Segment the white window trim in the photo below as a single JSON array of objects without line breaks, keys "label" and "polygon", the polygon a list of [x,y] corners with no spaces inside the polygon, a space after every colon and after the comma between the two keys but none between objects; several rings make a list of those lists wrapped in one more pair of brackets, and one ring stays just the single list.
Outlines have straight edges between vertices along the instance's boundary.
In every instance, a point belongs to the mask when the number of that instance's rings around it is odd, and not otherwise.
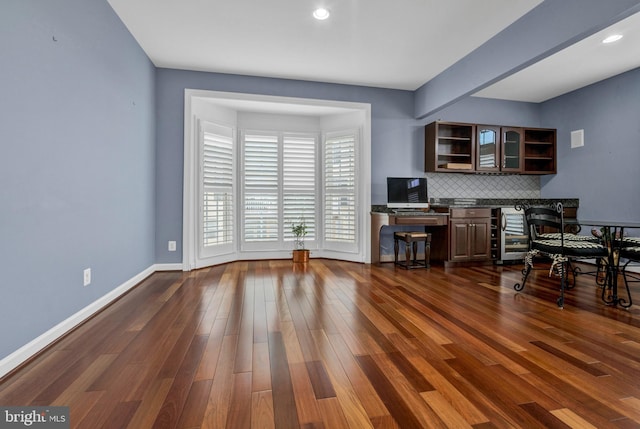
[{"label": "white window trim", "polygon": [[[364,122],[361,132],[358,175],[359,183],[357,216],[359,241],[358,252],[341,254],[337,252],[320,250],[316,251],[314,257],[327,257],[367,263],[371,262],[370,244],[371,240],[370,230],[371,184],[371,105],[366,103],[347,102],[274,96],[269,96],[201,90],[185,89],[184,126],[183,228],[183,263],[183,270],[188,271],[196,268],[197,254],[197,228],[196,215],[198,211],[198,185],[197,180],[198,162],[198,123],[193,106],[194,101],[198,99],[207,99],[226,107],[231,106],[241,111],[257,104],[264,106],[268,104],[272,106],[274,111],[280,111],[293,105],[306,112],[315,111],[320,115],[324,112],[361,112],[364,116]],[[218,264],[240,259],[261,259],[267,257],[286,257],[286,255],[265,254],[260,252],[236,253],[221,257],[213,263]]]}]

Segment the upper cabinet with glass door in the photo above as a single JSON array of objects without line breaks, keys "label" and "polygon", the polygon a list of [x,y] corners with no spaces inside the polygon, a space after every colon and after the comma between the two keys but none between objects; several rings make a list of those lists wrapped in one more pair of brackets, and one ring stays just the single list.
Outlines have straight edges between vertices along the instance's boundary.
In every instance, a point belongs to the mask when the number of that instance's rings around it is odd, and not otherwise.
[{"label": "upper cabinet with glass door", "polygon": [[523,169],[523,154],[524,150],[523,137],[523,132],[522,128],[502,127],[502,141],[501,172],[521,173]]},{"label": "upper cabinet with glass door", "polygon": [[507,127],[496,125],[480,125],[464,123],[442,122],[438,121],[425,126],[425,171],[432,172],[502,173],[523,174],[556,174],[556,130],[518,127]]},{"label": "upper cabinet with glass door", "polygon": [[500,146],[501,138],[500,127],[498,126],[477,125],[476,148],[476,171],[489,172],[495,172],[500,171],[500,166],[499,162],[500,158]]}]

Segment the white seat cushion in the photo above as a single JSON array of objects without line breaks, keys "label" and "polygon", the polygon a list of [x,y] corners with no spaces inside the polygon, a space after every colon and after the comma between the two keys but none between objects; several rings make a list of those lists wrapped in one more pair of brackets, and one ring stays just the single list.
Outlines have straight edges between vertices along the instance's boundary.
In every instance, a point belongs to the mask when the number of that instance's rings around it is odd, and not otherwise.
[{"label": "white seat cushion", "polygon": [[[592,236],[587,236],[569,233],[564,233],[564,241],[582,241],[599,242],[599,238]],[[544,240],[561,240],[561,233],[546,233],[544,234],[537,235],[537,239]]]},{"label": "white seat cushion", "polygon": [[607,256],[607,249],[598,243],[584,240],[564,240],[564,247],[563,249],[561,240],[550,239],[544,240],[536,239],[531,244],[532,249],[535,249],[550,254],[564,254],[565,256],[576,257],[592,257]]}]

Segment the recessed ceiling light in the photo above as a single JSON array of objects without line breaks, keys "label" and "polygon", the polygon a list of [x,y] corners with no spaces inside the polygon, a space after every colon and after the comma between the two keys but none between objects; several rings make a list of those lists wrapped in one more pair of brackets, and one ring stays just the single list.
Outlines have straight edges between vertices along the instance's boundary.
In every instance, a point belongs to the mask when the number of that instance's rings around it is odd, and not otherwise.
[{"label": "recessed ceiling light", "polygon": [[605,38],[602,42],[602,43],[606,44],[615,42],[623,38],[623,35],[618,34],[614,34]]},{"label": "recessed ceiling light", "polygon": [[327,9],[323,8],[317,8],[313,13],[314,18],[318,19],[319,20],[324,20],[328,18],[330,14],[330,13]]}]

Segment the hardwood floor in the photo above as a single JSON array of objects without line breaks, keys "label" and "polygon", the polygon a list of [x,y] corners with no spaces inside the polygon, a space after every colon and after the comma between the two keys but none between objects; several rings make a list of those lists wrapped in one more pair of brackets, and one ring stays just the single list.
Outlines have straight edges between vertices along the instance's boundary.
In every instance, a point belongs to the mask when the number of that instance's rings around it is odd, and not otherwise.
[{"label": "hardwood floor", "polygon": [[305,269],[294,269],[290,261],[238,262],[187,273],[177,272],[155,273],[117,302],[74,331],[0,384],[0,405],[69,405],[72,428],[403,428],[573,428],[640,427],[640,312],[636,306],[627,311],[602,304],[592,276],[579,277],[577,287],[567,293],[564,311],[556,307],[558,279],[547,277],[547,270],[535,271],[523,292],[516,293],[511,286],[520,279],[520,266],[445,269],[441,266],[407,271],[389,264],[374,266],[328,260],[312,260]]}]

